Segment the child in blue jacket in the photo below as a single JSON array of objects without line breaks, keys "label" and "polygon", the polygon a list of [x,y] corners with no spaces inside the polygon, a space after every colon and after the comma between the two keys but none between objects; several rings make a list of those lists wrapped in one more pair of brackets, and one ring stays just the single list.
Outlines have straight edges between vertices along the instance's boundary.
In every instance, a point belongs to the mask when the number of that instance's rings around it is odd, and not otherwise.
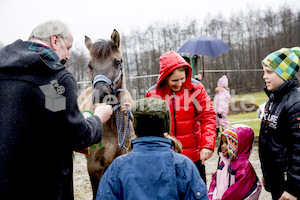
[{"label": "child in blue jacket", "polygon": [[206,187],[197,169],[192,160],[185,156],[174,151],[180,152],[181,148],[175,140],[163,136],[170,132],[170,113],[167,101],[151,98],[146,98],[134,102],[132,108],[134,119],[134,123],[135,133],[138,138],[132,141],[132,152],[118,157],[114,160],[101,179],[97,195],[96,200],[102,199],[122,199],[131,200],[141,199],[145,200],[150,199],[183,199],[190,200],[195,199],[208,200]]}]

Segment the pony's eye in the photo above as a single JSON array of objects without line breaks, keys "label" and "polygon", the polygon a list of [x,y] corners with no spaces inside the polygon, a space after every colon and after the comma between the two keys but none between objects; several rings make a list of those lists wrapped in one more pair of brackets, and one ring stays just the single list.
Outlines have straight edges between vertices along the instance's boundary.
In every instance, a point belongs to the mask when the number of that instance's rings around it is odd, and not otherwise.
[{"label": "pony's eye", "polygon": [[122,61],[117,61],[119,60],[115,61],[116,68],[117,67],[119,67],[122,63]]},{"label": "pony's eye", "polygon": [[89,69],[91,69],[92,71],[93,68],[90,62],[88,64]]}]

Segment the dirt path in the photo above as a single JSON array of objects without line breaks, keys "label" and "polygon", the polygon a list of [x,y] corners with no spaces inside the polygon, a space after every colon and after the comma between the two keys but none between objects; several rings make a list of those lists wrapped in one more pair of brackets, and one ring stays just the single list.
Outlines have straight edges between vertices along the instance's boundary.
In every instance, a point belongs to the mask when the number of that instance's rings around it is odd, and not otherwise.
[{"label": "dirt path", "polygon": [[[75,153],[74,168],[74,186],[75,200],[91,200],[92,198],[92,191],[86,167],[86,161],[84,155],[79,153]],[[215,172],[218,160],[218,157],[215,151],[212,157],[206,163],[206,174],[208,186],[210,185],[211,179],[212,174]],[[262,173],[260,167],[260,162],[258,156],[258,149],[257,145],[255,145],[251,155],[250,157],[250,161],[252,164],[260,180],[261,180],[262,176]],[[263,189],[260,196],[259,200],[271,200],[271,195]]]}]

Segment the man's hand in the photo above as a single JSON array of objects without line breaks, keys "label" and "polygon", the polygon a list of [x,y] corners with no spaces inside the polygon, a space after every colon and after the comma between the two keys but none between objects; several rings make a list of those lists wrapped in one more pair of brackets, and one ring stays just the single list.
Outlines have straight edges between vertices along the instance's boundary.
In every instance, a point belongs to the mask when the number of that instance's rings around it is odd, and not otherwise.
[{"label": "man's hand", "polygon": [[297,200],[297,197],[296,197],[289,193],[285,191],[281,196],[279,200]]},{"label": "man's hand", "polygon": [[98,106],[95,108],[94,115],[97,115],[100,119],[102,123],[103,124],[108,121],[113,113],[112,106],[110,105],[100,105],[102,106]]},{"label": "man's hand", "polygon": [[206,160],[207,160],[212,156],[213,152],[212,150],[205,148],[204,148],[200,150],[200,157],[202,164],[203,165]]}]

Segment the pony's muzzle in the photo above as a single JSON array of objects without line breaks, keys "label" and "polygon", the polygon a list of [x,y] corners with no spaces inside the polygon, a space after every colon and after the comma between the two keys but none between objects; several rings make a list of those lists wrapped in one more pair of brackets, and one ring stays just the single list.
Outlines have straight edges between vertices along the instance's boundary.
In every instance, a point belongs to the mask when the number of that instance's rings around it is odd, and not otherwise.
[{"label": "pony's muzzle", "polygon": [[[109,105],[114,105],[118,104],[118,100],[116,96],[115,95],[111,95],[111,89],[105,85],[101,85],[103,86],[100,91],[97,87],[93,90],[93,104],[100,103],[105,103]],[[98,82],[97,86],[99,84]]]}]

